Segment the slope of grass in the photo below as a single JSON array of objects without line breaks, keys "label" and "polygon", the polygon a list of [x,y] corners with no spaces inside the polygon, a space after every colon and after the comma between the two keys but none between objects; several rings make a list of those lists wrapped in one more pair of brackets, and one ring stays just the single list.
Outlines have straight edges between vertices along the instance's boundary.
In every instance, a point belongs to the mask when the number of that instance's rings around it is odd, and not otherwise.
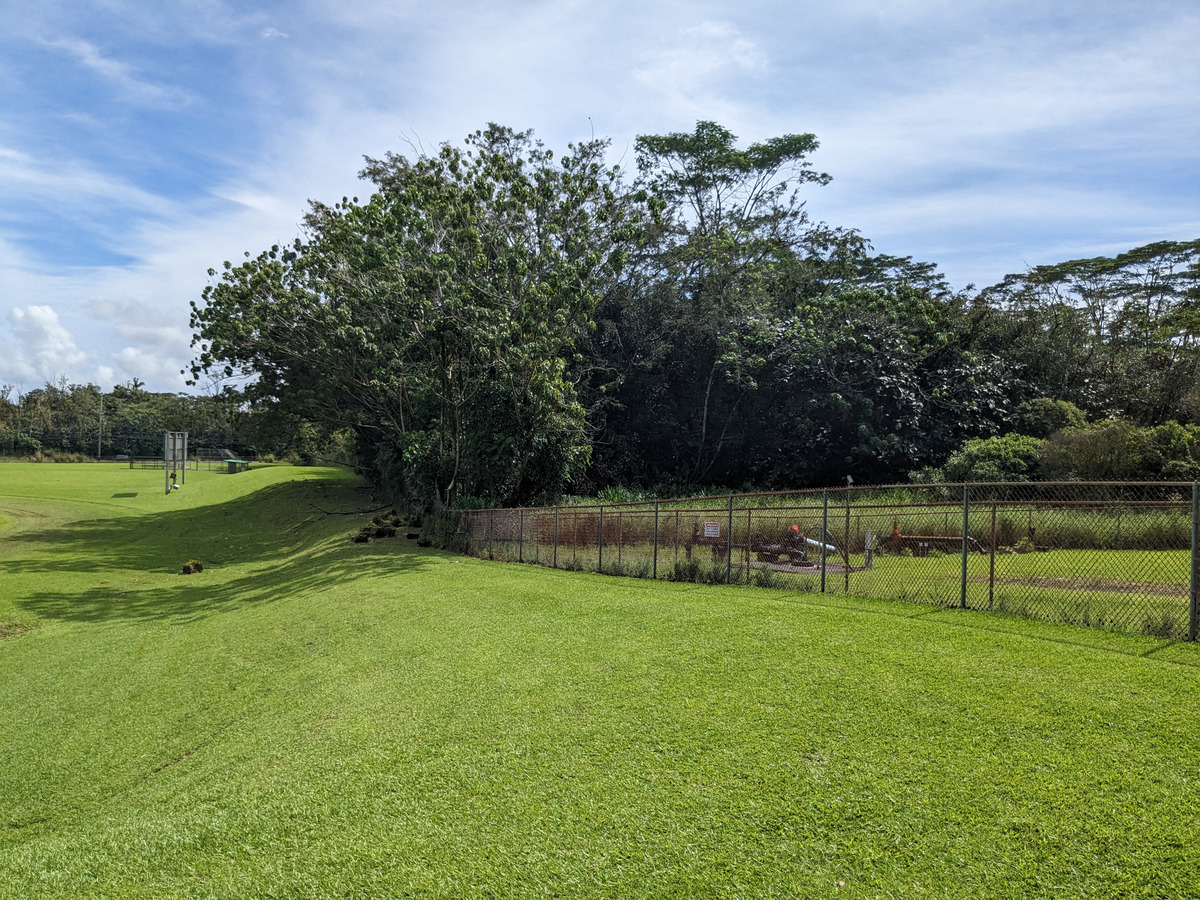
[{"label": "slope of grass", "polygon": [[[419,552],[403,539],[355,546],[347,538],[368,515],[328,515],[373,506],[355,482],[335,471],[277,468],[230,476],[190,472],[186,490],[165,498],[149,473],[92,466],[0,466],[0,512],[15,521],[0,537],[0,621],[22,623],[0,646],[0,897],[742,896],[867,897],[1190,896],[1198,883],[1200,654],[1195,646],[895,603],[608,578]],[[193,556],[206,564],[199,576],[177,574]]]}]

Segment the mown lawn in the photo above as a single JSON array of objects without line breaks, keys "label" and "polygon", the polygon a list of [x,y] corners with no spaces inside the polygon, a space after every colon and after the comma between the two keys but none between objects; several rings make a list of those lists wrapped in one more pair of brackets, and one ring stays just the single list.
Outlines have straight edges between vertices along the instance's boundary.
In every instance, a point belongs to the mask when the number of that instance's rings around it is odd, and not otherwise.
[{"label": "mown lawn", "polygon": [[[352,479],[331,470],[270,468],[235,476],[189,472],[185,490],[164,497],[159,473],[104,466],[0,465],[0,585],[0,753],[0,897],[718,896],[723,897],[1191,897],[1200,889],[1199,653],[1194,645],[897,603],[734,587],[655,583],[492,563],[418,550],[404,537],[357,546],[347,538],[369,515],[337,515],[375,505]],[[177,574],[193,556],[206,564],[199,576]]]}]

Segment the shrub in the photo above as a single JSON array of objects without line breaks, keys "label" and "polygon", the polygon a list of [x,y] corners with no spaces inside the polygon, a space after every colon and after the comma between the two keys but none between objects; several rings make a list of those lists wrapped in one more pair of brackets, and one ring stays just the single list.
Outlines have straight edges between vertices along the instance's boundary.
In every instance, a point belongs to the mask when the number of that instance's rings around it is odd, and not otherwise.
[{"label": "shrub", "polygon": [[1043,441],[1037,438],[1019,434],[1011,434],[1003,436],[968,440],[947,461],[941,468],[943,479],[950,482],[992,482],[1029,481],[1036,473]]},{"label": "shrub", "polygon": [[1017,411],[1017,425],[1021,434],[1042,438],[1048,437],[1055,432],[1068,428],[1080,427],[1086,424],[1086,418],[1081,410],[1071,402],[1041,397],[1022,404]]},{"label": "shrub", "polygon": [[1108,420],[1077,428],[1070,428],[1056,433],[1045,441],[1041,455],[1041,468],[1046,477],[1059,480],[1077,479],[1088,481],[1155,480],[1190,481],[1200,477],[1200,427],[1169,422],[1155,427],[1140,428],[1125,420]]},{"label": "shrub", "polygon": [[1081,427],[1062,430],[1050,436],[1042,446],[1041,465],[1044,475],[1051,480],[1075,480],[1096,481],[1133,480],[1144,464],[1139,430],[1132,423],[1122,420],[1108,420]]},{"label": "shrub", "polygon": [[698,560],[694,559],[686,559],[675,562],[673,571],[669,580],[680,582],[696,582],[700,573],[700,564]]}]

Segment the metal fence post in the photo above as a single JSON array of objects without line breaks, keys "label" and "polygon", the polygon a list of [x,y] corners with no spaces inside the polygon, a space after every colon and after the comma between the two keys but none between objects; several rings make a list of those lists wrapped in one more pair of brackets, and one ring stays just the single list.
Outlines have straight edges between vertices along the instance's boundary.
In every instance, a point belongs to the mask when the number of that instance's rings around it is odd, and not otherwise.
[{"label": "metal fence post", "polygon": [[552,568],[557,568],[557,555],[559,535],[559,507],[556,506],[554,510],[554,528],[553,539],[552,562]]},{"label": "metal fence post", "polygon": [[844,586],[844,592],[849,595],[850,587],[850,552],[849,548],[850,532],[850,509],[851,499],[849,479],[846,489],[845,519],[844,528],[843,560],[844,570],[843,576]]},{"label": "metal fence post", "polygon": [[494,522],[494,510],[488,510],[488,555],[489,559],[493,559],[493,544]]},{"label": "metal fence post", "polygon": [[654,506],[653,550],[652,578],[657,579],[658,541],[659,519],[659,503],[656,499]]},{"label": "metal fence post", "polygon": [[969,484],[963,483],[962,525],[961,560],[961,579],[959,608],[966,608],[967,586],[967,577],[969,541],[968,529],[969,521]]},{"label": "metal fence post", "polygon": [[993,502],[991,508],[991,535],[990,544],[988,606],[989,610],[993,609],[994,603],[995,569],[996,548],[997,540],[997,503]]},{"label": "metal fence post", "polygon": [[1196,642],[1200,623],[1200,600],[1198,600],[1198,590],[1200,590],[1200,483],[1193,481],[1192,503],[1191,566],[1189,622],[1189,641]]},{"label": "metal fence post", "polygon": [[522,507],[519,511],[519,522],[518,545],[518,561],[523,563],[523,548],[524,526],[524,508]]},{"label": "metal fence post", "polygon": [[827,568],[826,561],[827,557],[828,513],[828,489],[822,491],[823,510],[822,521],[822,531],[820,539],[821,547],[821,558],[820,591],[823,595],[826,591],[826,574]]},{"label": "metal fence post", "polygon": [[747,510],[747,528],[745,534],[745,565],[747,584],[750,580],[751,566],[750,555],[751,551],[752,517],[753,507],[748,505]]},{"label": "metal fence post", "polygon": [[599,508],[598,539],[598,572],[603,575],[603,558],[604,536],[604,509],[602,505]]},{"label": "metal fence post", "polygon": [[728,521],[727,544],[727,561],[726,584],[730,583],[731,579],[733,527],[733,494],[731,493],[728,498]]}]

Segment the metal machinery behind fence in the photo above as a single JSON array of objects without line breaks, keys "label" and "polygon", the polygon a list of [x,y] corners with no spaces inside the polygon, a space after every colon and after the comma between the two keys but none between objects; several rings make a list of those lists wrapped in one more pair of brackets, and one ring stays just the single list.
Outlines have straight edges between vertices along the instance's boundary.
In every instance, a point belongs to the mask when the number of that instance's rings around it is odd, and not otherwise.
[{"label": "metal machinery behind fence", "polygon": [[463,511],[458,526],[470,553],[490,558],[617,575],[695,582],[731,583],[893,599],[950,607],[992,610],[1021,616],[1193,640],[1197,639],[1198,524],[1200,520],[1200,489],[1194,484],[1134,483],[1009,483],[998,484],[855,487],[788,493],[734,495],[631,504]]}]

